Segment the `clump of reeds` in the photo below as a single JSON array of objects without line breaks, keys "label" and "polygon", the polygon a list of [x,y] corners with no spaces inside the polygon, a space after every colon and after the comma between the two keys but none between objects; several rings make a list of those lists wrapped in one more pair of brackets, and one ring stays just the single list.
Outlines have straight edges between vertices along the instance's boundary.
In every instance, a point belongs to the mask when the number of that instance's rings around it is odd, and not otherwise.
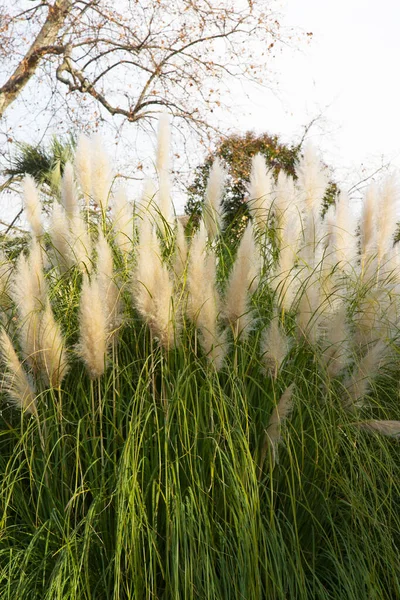
[{"label": "clump of reeds", "polygon": [[25,180],[26,209],[32,241],[16,262],[5,254],[0,259],[0,292],[5,298],[0,337],[2,399],[13,402],[0,408],[1,434],[0,487],[2,526],[0,596],[25,600],[54,593],[57,597],[136,597],[269,598],[342,597],[345,589],[348,599],[399,597],[398,554],[393,544],[400,520],[397,500],[399,413],[396,355],[398,341],[400,274],[399,253],[393,239],[397,191],[392,180],[368,193],[360,223],[354,219],[350,199],[343,193],[322,219],[320,206],[328,179],[315,150],[307,147],[297,169],[297,180],[280,173],[276,181],[260,154],[253,159],[248,204],[250,219],[233,249],[223,223],[223,170],[217,161],[211,172],[202,220],[194,233],[173,215],[169,174],[169,130],[166,116],[159,127],[156,184],[147,185],[136,208],[122,189],[110,195],[110,171],[98,142],[80,137],[74,164],[65,167],[60,200],[49,208],[48,232],[44,231],[38,190],[32,180]]},{"label": "clump of reeds", "polygon": [[221,302],[216,282],[216,271],[215,254],[207,249],[207,237],[206,228],[203,220],[190,245],[186,284],[188,293],[187,308],[187,314],[198,330],[200,344],[207,358],[220,370],[226,353],[226,342],[225,333],[220,331],[218,320],[220,313]]},{"label": "clump of reeds", "polygon": [[257,288],[260,268],[260,253],[255,241],[252,223],[249,223],[246,228],[241,240],[233,267],[229,276],[225,293],[224,310],[224,314],[232,329],[235,338],[247,336],[253,321],[251,305],[251,299],[252,295]]}]

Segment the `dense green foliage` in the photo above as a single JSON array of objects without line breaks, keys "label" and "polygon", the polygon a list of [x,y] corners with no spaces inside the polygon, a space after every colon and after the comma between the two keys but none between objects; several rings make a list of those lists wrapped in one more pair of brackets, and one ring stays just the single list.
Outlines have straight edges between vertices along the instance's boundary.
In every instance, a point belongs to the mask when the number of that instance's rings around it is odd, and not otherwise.
[{"label": "dense green foliage", "polygon": [[[98,244],[92,253],[86,244],[87,262],[66,267],[54,246],[55,230],[37,237],[29,255],[43,256],[45,286],[40,290],[42,302],[35,310],[41,320],[49,301],[64,338],[70,369],[60,385],[49,385],[34,353],[27,356],[24,347],[24,320],[10,280],[25,265],[0,270],[2,323],[12,339],[22,363],[9,380],[3,372],[0,419],[0,594],[1,600],[306,600],[367,599],[391,600],[400,597],[400,468],[398,440],[400,429],[398,320],[385,306],[398,307],[398,273],[369,270],[370,278],[343,259],[322,270],[322,259],[316,260],[318,243],[307,238],[316,223],[300,210],[293,214],[304,220],[298,262],[284,276],[290,278],[295,270],[301,284],[291,304],[285,309],[278,267],[286,246],[277,236],[273,253],[264,230],[256,230],[255,248],[261,261],[261,275],[253,295],[242,280],[252,324],[239,335],[238,327],[228,325],[223,306],[215,319],[227,335],[226,355],[218,368],[205,352],[199,327],[187,316],[187,293],[193,294],[191,271],[197,268],[190,257],[179,277],[172,264],[179,244],[176,224],[168,224],[157,212],[146,234],[146,216],[136,215],[123,246],[108,211],[84,212],[86,228],[95,243],[99,225],[113,251],[113,275],[123,310],[111,337],[104,372],[98,376],[82,361],[81,341],[88,337],[82,316],[83,289],[97,281],[105,267]],[[169,347],[153,332],[163,307],[151,314],[154,298],[162,284],[161,272],[174,280],[172,299],[176,339]],[[208,257],[217,265],[216,289],[226,306],[234,259],[222,236],[207,244]],[[268,361],[265,336],[275,318],[288,345],[273,369]],[[140,262],[160,275],[154,284],[148,310],[137,301]],[[25,371],[34,390],[35,411],[8,393]],[[327,331],[339,304],[345,311],[348,339],[330,340]],[[315,286],[321,286],[319,304],[308,317],[303,301]],[[77,231],[78,216],[70,207],[70,243],[78,247]],[[368,306],[376,312],[366,325],[356,319]],[[377,358],[366,374],[361,367],[369,353]],[[40,277],[41,266],[33,262],[33,285]],[[97,318],[95,304],[84,307],[87,315]],[[282,400],[289,391],[290,409],[283,410]],[[155,240],[160,241],[161,255],[152,253]],[[348,342],[351,351],[343,361],[341,353]],[[300,262],[306,247],[311,263]],[[2,343],[3,368],[8,361]],[[324,297],[326,281],[333,283]],[[151,243],[144,247],[145,234]]]},{"label": "dense green foliage", "polygon": [[5,170],[5,174],[14,177],[22,178],[26,174],[31,175],[39,185],[43,185],[53,194],[59,192],[64,167],[67,162],[72,160],[76,143],[75,137],[71,136],[65,140],[53,136],[48,148],[43,145],[34,145],[27,143],[21,143],[17,144],[17,151],[13,157],[10,166]]},{"label": "dense green foliage", "polygon": [[[242,231],[250,215],[246,201],[247,195],[247,189],[250,179],[252,158],[258,153],[262,154],[265,158],[267,166],[272,172],[275,180],[281,170],[290,177],[296,178],[296,165],[301,155],[301,146],[283,144],[277,135],[264,134],[258,135],[250,131],[242,135],[234,134],[221,139],[216,145],[216,150],[207,157],[204,162],[196,168],[193,180],[188,189],[188,199],[185,210],[194,226],[200,218],[208,179],[211,167],[216,157],[220,157],[227,169],[228,174],[223,201],[225,225],[229,229],[233,240],[235,229]],[[326,191],[322,209],[323,214],[329,206],[334,203],[338,192],[337,185],[332,181]]]}]

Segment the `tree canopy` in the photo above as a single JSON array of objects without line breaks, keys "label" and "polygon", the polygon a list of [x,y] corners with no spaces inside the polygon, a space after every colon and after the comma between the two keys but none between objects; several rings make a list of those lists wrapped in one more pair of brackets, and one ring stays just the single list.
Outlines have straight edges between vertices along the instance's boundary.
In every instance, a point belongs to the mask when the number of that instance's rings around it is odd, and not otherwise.
[{"label": "tree canopy", "polygon": [[[288,38],[289,34],[282,31],[272,0],[158,0],[119,0],[118,4],[105,0],[54,0],[47,2],[36,0],[15,0],[10,8],[8,0],[0,0],[0,55],[2,62],[0,73],[0,118],[16,100],[27,101],[31,110],[46,106],[47,120],[59,121],[62,117],[78,123],[87,120],[97,122],[108,114],[130,122],[148,123],[163,106],[197,131],[203,132],[209,123],[206,115],[221,104],[221,84],[239,76],[266,81],[269,57],[277,41]],[[32,89],[40,89],[40,95],[32,95]],[[31,93],[22,98],[29,84]]]},{"label": "tree canopy", "polygon": [[[245,223],[249,216],[248,208],[246,203],[247,189],[250,178],[252,157],[259,153],[265,157],[267,165],[276,179],[281,169],[289,176],[296,178],[295,166],[301,154],[301,144],[285,144],[280,141],[279,136],[267,133],[259,134],[249,131],[242,135],[235,134],[220,138],[217,144],[216,150],[208,155],[203,163],[196,168],[193,180],[188,189],[189,199],[184,210],[191,218],[195,222],[201,214],[207,183],[211,167],[216,157],[221,158],[228,172],[223,201],[225,227],[237,226],[241,223]],[[321,208],[323,212],[335,199],[337,192],[337,187],[335,183],[331,182],[328,188]]]}]

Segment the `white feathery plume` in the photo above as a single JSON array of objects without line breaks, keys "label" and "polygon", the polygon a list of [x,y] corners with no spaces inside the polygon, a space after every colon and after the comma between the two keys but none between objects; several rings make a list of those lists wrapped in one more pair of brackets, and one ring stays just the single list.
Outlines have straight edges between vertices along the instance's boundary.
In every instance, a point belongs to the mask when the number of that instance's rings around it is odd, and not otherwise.
[{"label": "white feathery plume", "polygon": [[54,201],[50,218],[50,224],[49,231],[54,252],[61,273],[63,273],[74,265],[74,259],[72,254],[70,245],[71,239],[71,235],[69,229],[69,222],[63,206]]},{"label": "white feathery plume", "polygon": [[73,216],[78,210],[78,201],[75,183],[74,172],[73,165],[68,161],[65,166],[62,181],[61,190],[61,194],[62,204],[65,210],[66,215],[71,220]]},{"label": "white feathery plume", "polygon": [[248,188],[248,195],[249,193],[248,203],[250,211],[259,229],[263,232],[268,222],[271,206],[273,202],[273,178],[271,174],[267,172],[266,162],[264,156],[259,153],[253,157],[251,170],[250,181]]},{"label": "white feathery plume", "polygon": [[301,295],[299,300],[296,320],[299,331],[299,333],[307,339],[309,343],[316,343],[320,332],[319,327],[322,315],[321,310],[322,300],[321,295],[321,282],[318,273],[305,266],[299,273],[299,278],[302,282],[301,289]]},{"label": "white feathery plume", "polygon": [[174,257],[174,271],[177,279],[180,280],[182,277],[186,268],[188,255],[188,247],[184,228],[180,220],[178,218],[176,221],[175,252]]},{"label": "white feathery plume", "polygon": [[42,368],[42,374],[47,384],[54,388],[59,388],[60,385],[68,370],[68,361],[63,337],[61,331],[60,325],[55,320],[51,306],[48,301],[45,310],[41,316],[39,328],[39,362]]},{"label": "white feathery plume", "polygon": [[189,292],[187,306],[187,314],[190,320],[196,323],[199,314],[203,307],[204,302],[209,298],[204,299],[205,285],[208,283],[205,281],[206,265],[206,258],[207,232],[203,221],[201,221],[200,226],[198,230],[192,239],[190,247],[187,280],[187,284]]},{"label": "white feathery plume", "polygon": [[141,225],[139,236],[139,244],[137,254],[137,265],[133,293],[136,306],[139,312],[147,324],[153,336],[158,339],[161,345],[170,350],[177,343],[177,334],[179,327],[178,314],[174,305],[174,292],[173,283],[167,268],[163,263],[160,245],[155,229],[146,218]]},{"label": "white feathery plume", "polygon": [[115,241],[122,254],[126,254],[132,249],[133,231],[133,207],[128,201],[125,189],[119,187],[113,199],[113,228],[115,237]]},{"label": "white feathery plume", "polygon": [[173,223],[173,208],[171,196],[171,185],[169,175],[169,173],[162,171],[159,175],[159,188],[156,196],[159,212],[157,216],[160,223],[162,225],[168,224],[171,227]]},{"label": "white feathery plume", "polygon": [[261,348],[262,360],[268,373],[276,379],[280,368],[289,351],[290,347],[289,340],[281,326],[279,317],[276,310],[267,329],[263,332],[261,340]]},{"label": "white feathery plume", "polygon": [[344,384],[347,392],[348,396],[343,402],[344,408],[352,413],[357,406],[362,406],[363,400],[369,389],[371,381],[376,377],[384,361],[385,355],[388,351],[387,345],[380,339],[376,344],[371,345],[354,369],[351,375]]},{"label": "white feathery plume", "polygon": [[29,223],[33,236],[37,238],[41,237],[43,235],[44,231],[41,219],[42,208],[38,190],[34,178],[29,175],[25,175],[23,182],[24,205],[27,219]]},{"label": "white feathery plume", "polygon": [[225,335],[218,332],[219,298],[216,282],[216,276],[215,255],[206,253],[207,235],[203,220],[199,229],[192,240],[190,248],[187,276],[188,299],[186,308],[188,317],[196,326],[199,331],[199,338],[200,344],[209,361],[214,365],[217,370],[221,368],[227,351]]},{"label": "white feathery plume", "polygon": [[398,217],[398,205],[399,193],[396,178],[392,175],[386,179],[380,193],[377,244],[377,256],[379,267],[380,267],[385,256],[390,250],[394,242],[394,235],[397,229]]},{"label": "white feathery plume", "polygon": [[86,135],[81,134],[78,139],[78,143],[76,148],[74,161],[77,178],[87,207],[89,205],[92,183],[92,174],[91,161],[92,149],[90,140]]},{"label": "white feathery plume", "polygon": [[350,362],[351,358],[350,343],[350,333],[347,321],[347,312],[345,303],[342,301],[340,306],[334,314],[330,315],[327,321],[324,341],[322,358],[323,362],[326,366],[328,375],[333,378],[337,376]]},{"label": "white feathery plume", "polygon": [[138,212],[143,218],[147,214],[154,215],[155,211],[157,191],[154,182],[149,177],[144,180],[143,188],[140,200],[138,207]]},{"label": "white feathery plume", "polygon": [[46,287],[43,270],[43,266],[41,249],[38,243],[34,241],[31,245],[28,257],[21,254],[18,260],[12,287],[12,296],[18,308],[25,316],[35,310],[43,310],[47,299],[46,292]]},{"label": "white feathery plume", "polygon": [[158,129],[158,139],[156,161],[156,167],[158,175],[159,185],[157,196],[157,202],[161,217],[170,225],[173,223],[173,211],[171,197],[171,186],[169,177],[170,159],[170,132],[169,117],[167,112],[164,112],[160,115]]},{"label": "white feathery plume", "polygon": [[156,155],[156,168],[159,175],[162,171],[169,172],[170,164],[170,129],[169,116],[166,111],[160,114],[158,124],[157,154]]},{"label": "white feathery plume", "polygon": [[390,420],[369,420],[364,422],[352,423],[352,425],[369,433],[377,433],[384,436],[393,437],[400,440],[400,421]]},{"label": "white feathery plume", "polygon": [[77,352],[84,362],[91,378],[95,379],[99,377],[104,373],[106,360],[107,344],[107,319],[104,300],[101,293],[99,283],[95,277],[91,282],[88,277],[84,275],[81,294],[79,312],[79,342],[77,348]]},{"label": "white feathery plume", "polygon": [[364,263],[368,255],[374,254],[377,241],[377,213],[379,201],[379,197],[377,187],[375,183],[372,183],[368,188],[364,197],[362,213],[360,224],[361,255]]},{"label": "white feathery plume", "polygon": [[102,211],[107,211],[108,197],[110,190],[112,180],[110,162],[104,146],[104,142],[100,135],[95,135],[91,141],[91,176],[92,196],[95,203],[100,207]]},{"label": "white feathery plume", "polygon": [[267,438],[272,455],[273,466],[278,462],[278,446],[282,438],[282,428],[285,422],[290,416],[293,409],[293,394],[295,386],[293,382],[283,393],[272,413],[267,426],[266,433]]},{"label": "white feathery plume", "polygon": [[96,246],[97,260],[97,272],[96,277],[99,284],[99,289],[104,299],[107,322],[107,331],[109,335],[118,328],[121,322],[120,309],[120,291],[118,286],[115,281],[112,250],[100,229],[98,233],[98,238]]},{"label": "white feathery plume", "polygon": [[153,233],[153,226],[149,219],[149,215],[145,215],[140,222],[139,231],[139,240],[136,253],[137,261],[134,277],[133,294],[136,305],[141,315],[146,319],[146,315],[151,315],[153,312],[153,304],[152,297],[156,284],[154,264],[156,260],[161,260],[157,253],[158,249]]},{"label": "white feathery plume", "polygon": [[297,179],[297,186],[301,193],[307,215],[312,216],[315,220],[321,209],[322,201],[324,197],[328,182],[328,178],[315,149],[309,142],[304,147],[302,156],[299,161],[296,169]]},{"label": "white feathery plume", "polygon": [[350,207],[349,197],[345,193],[341,192],[336,204],[335,223],[333,233],[335,250],[337,262],[341,264],[341,267],[349,270],[353,270],[354,266],[357,262],[357,252],[358,254],[356,231],[357,224],[356,219]]},{"label": "white feathery plume", "polygon": [[210,240],[213,240],[217,235],[221,227],[222,213],[222,202],[224,190],[224,185],[226,177],[226,172],[222,165],[220,159],[216,158],[210,171],[206,189],[205,200],[203,210],[203,217]]},{"label": "white feathery plume", "polygon": [[82,272],[87,273],[91,271],[92,265],[91,254],[92,256],[92,245],[90,237],[88,233],[87,226],[80,212],[77,212],[70,221],[70,225],[69,232],[70,230],[69,241],[70,253],[74,261]]},{"label": "white feathery plume", "polygon": [[287,224],[294,212],[299,213],[300,209],[299,210],[296,188],[292,177],[287,176],[283,170],[280,170],[275,188],[274,210],[275,214],[277,234],[280,245],[283,241],[283,237]]},{"label": "white feathery plume", "polygon": [[353,318],[355,326],[354,340],[357,344],[362,345],[373,342],[378,339],[384,339],[390,336],[393,323],[390,323],[391,310],[393,307],[393,299],[390,290],[385,289],[385,287],[375,287],[369,289],[365,297],[359,300],[357,311]]},{"label": "white feathery plume", "polygon": [[1,384],[1,388],[6,391],[18,408],[25,412],[32,414],[37,415],[35,391],[16,353],[12,342],[3,327],[0,333],[0,351],[6,370],[3,374],[3,378]]},{"label": "white feathery plume", "polygon": [[46,306],[47,298],[47,293],[43,270],[42,256],[40,246],[35,240],[31,246],[30,254],[27,259],[23,254],[19,257],[14,278],[11,287],[11,295],[16,305],[20,319],[19,334],[20,342],[24,357],[29,361],[33,369],[37,370],[38,359],[37,354],[39,347],[38,339],[40,318],[39,315]]},{"label": "white feathery plume", "polygon": [[288,217],[282,230],[282,240],[279,255],[279,259],[270,282],[272,288],[277,296],[278,303],[286,310],[290,310],[298,288],[298,284],[296,263],[298,259],[299,249],[301,237],[301,219],[298,211],[292,211]]},{"label": "white feathery plume", "polygon": [[252,320],[251,308],[250,304],[251,294],[257,289],[260,266],[260,254],[255,242],[252,223],[249,222],[243,235],[237,253],[236,259],[229,277],[225,294],[224,303],[224,315],[230,324],[234,332],[234,337],[247,337]]}]

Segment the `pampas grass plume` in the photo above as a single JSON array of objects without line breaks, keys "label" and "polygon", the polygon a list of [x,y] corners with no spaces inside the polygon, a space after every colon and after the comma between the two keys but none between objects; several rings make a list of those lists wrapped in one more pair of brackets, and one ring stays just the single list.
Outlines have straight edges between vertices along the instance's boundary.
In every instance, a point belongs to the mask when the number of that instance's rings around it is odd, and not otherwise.
[{"label": "pampas grass plume", "polygon": [[380,194],[378,226],[377,243],[377,256],[380,267],[384,257],[390,250],[394,242],[394,236],[398,226],[398,201],[399,195],[397,183],[393,175],[388,177],[384,183]]},{"label": "pampas grass plume", "polygon": [[372,253],[377,241],[377,212],[379,200],[378,192],[376,184],[372,183],[367,190],[364,199],[360,224],[361,255],[364,257],[364,262],[368,252]]},{"label": "pampas grass plume", "polygon": [[227,351],[227,347],[225,334],[220,334],[218,328],[218,321],[220,299],[217,290],[215,256],[206,252],[207,236],[203,220],[192,241],[190,248],[187,278],[188,299],[187,304],[187,314],[199,331],[199,338],[200,344],[209,361],[214,365],[217,370],[221,368]]},{"label": "pampas grass plume", "polygon": [[379,372],[388,349],[385,343],[381,340],[370,346],[353,371],[352,375],[348,378],[344,385],[346,389],[348,396],[343,402],[344,409],[354,413],[355,408],[362,405],[363,400],[369,389],[371,381]]},{"label": "pampas grass plume", "polygon": [[207,184],[203,212],[205,225],[211,241],[217,236],[220,229],[222,216],[222,201],[226,176],[226,172],[222,165],[220,159],[216,158],[210,171]]},{"label": "pampas grass plume", "polygon": [[84,275],[82,286],[79,311],[79,342],[77,348],[77,352],[84,362],[91,378],[96,379],[104,373],[105,368],[107,344],[107,319],[104,300],[102,296],[99,283],[95,277],[91,282],[88,277]]},{"label": "pampas grass plume", "polygon": [[334,244],[336,254],[337,262],[341,263],[342,268],[347,266],[347,268],[353,270],[357,260],[358,249],[357,244],[356,229],[357,225],[355,217],[351,210],[349,197],[345,193],[340,193],[338,200],[336,204],[335,221],[333,232]]},{"label": "pampas grass plume", "polygon": [[112,213],[113,221],[113,227],[116,244],[123,255],[125,255],[132,249],[133,229],[133,207],[128,201],[125,189],[123,188],[119,188],[116,193],[113,200],[113,209]]},{"label": "pampas grass plume", "polygon": [[91,158],[92,150],[90,141],[88,137],[82,134],[78,137],[78,142],[75,154],[75,167],[77,178],[83,194],[86,206],[89,205],[92,183],[92,177]]},{"label": "pampas grass plume", "polygon": [[68,361],[63,338],[59,324],[55,320],[52,309],[48,301],[46,307],[41,317],[39,328],[39,361],[42,367],[42,373],[47,384],[54,388],[59,388],[63,379],[68,371]]},{"label": "pampas grass plume", "polygon": [[250,297],[257,287],[260,267],[260,254],[255,242],[252,223],[249,222],[243,235],[237,253],[236,259],[229,277],[225,295],[225,301],[224,314],[233,329],[235,337],[241,335],[247,336],[249,332],[249,327],[252,321],[250,302]]},{"label": "pampas grass plume", "polygon": [[68,161],[65,166],[62,180],[61,193],[62,204],[65,210],[65,212],[68,218],[71,219],[78,209],[78,202],[77,198],[73,165]]},{"label": "pampas grass plume", "polygon": [[174,262],[174,271],[177,279],[180,280],[184,273],[187,265],[188,251],[188,247],[184,228],[180,220],[177,218],[176,225],[175,247]]},{"label": "pampas grass plume", "polygon": [[120,312],[119,308],[120,302],[120,291],[115,281],[112,249],[100,229],[98,233],[98,238],[96,246],[97,260],[97,272],[96,277],[99,284],[99,289],[104,299],[107,322],[107,329],[108,333],[114,332],[120,324]]},{"label": "pampas grass plume", "polygon": [[158,139],[156,161],[156,167],[158,175],[159,185],[157,196],[157,202],[161,218],[171,227],[173,212],[171,197],[171,187],[169,175],[169,162],[170,130],[168,113],[164,112],[159,116]]},{"label": "pampas grass plume", "polygon": [[358,428],[366,431],[370,433],[378,433],[378,434],[399,439],[400,439],[400,421],[390,420],[371,420],[367,421],[354,423],[352,425]]},{"label": "pampas grass plume", "polygon": [[64,208],[59,203],[55,202],[52,208],[49,231],[54,252],[61,274],[74,265],[74,260],[70,245],[71,241],[71,235],[69,229],[70,225]]},{"label": "pampas grass plume", "polygon": [[112,178],[109,158],[105,150],[103,140],[100,135],[95,135],[91,141],[91,176],[92,196],[95,203],[100,207],[102,211],[106,211],[108,202],[108,197],[110,190]]},{"label": "pampas grass plume", "polygon": [[30,226],[33,236],[37,238],[41,237],[43,235],[44,231],[41,219],[42,206],[39,197],[39,193],[34,178],[29,175],[25,175],[23,182],[23,189],[24,201],[26,216]]},{"label": "pampas grass plume", "polygon": [[279,315],[275,313],[267,329],[263,332],[261,340],[261,348],[262,360],[268,373],[276,379],[282,364],[290,349],[289,340],[280,324]]},{"label": "pampas grass plume", "polygon": [[312,215],[315,219],[320,211],[322,201],[324,197],[328,182],[328,179],[315,149],[310,143],[307,143],[303,150],[303,154],[299,161],[296,169],[297,179],[297,186],[301,193],[307,215]]},{"label": "pampas grass plume", "polygon": [[25,412],[32,414],[37,414],[36,402],[34,389],[26,374],[20,361],[16,353],[12,342],[3,327],[0,332],[0,350],[4,364],[7,372],[3,374],[2,387],[8,394],[18,408]]},{"label": "pampas grass plume", "polygon": [[91,258],[92,250],[92,243],[87,228],[86,224],[80,212],[77,212],[70,221],[69,234],[69,241],[70,255],[72,256],[75,263],[83,273],[89,273],[92,268],[92,262]]},{"label": "pampas grass plume", "polygon": [[289,417],[293,408],[293,394],[295,386],[293,382],[283,393],[273,411],[269,420],[266,431],[267,439],[269,443],[272,454],[273,466],[278,462],[278,446],[281,441],[282,429],[285,422]]},{"label": "pampas grass plume", "polygon": [[174,292],[173,283],[169,271],[162,261],[162,253],[155,229],[148,219],[144,219],[141,225],[139,239],[139,243],[137,255],[137,265],[133,293],[136,306],[139,312],[149,327],[153,336],[158,339],[161,345],[168,349],[172,348],[177,342],[180,323],[179,323],[177,307],[174,306]]},{"label": "pampas grass plume", "polygon": [[248,188],[249,197],[248,202],[250,210],[259,229],[263,231],[267,224],[272,203],[273,178],[267,171],[265,157],[259,153],[253,157],[250,178],[250,182]]}]

